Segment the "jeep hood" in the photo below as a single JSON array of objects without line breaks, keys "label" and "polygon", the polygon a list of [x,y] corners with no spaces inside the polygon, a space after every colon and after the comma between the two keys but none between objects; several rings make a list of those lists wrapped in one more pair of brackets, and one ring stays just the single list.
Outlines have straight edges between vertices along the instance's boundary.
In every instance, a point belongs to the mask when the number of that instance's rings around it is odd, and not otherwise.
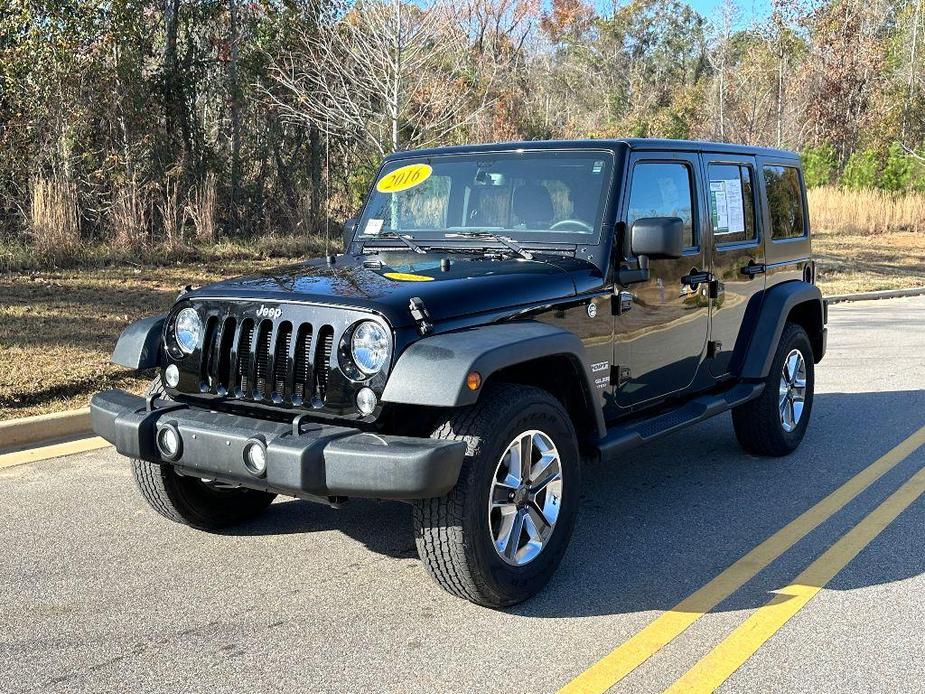
[{"label": "jeep hood", "polygon": [[[396,327],[414,324],[408,308],[411,297],[420,297],[435,322],[466,315],[568,298],[577,293],[572,271],[596,269],[588,262],[570,257],[536,254],[533,260],[514,258],[500,259],[461,253],[431,253],[423,254],[387,252],[375,255],[341,255],[332,266],[321,258],[252,275],[211,284],[193,291],[183,298],[220,298],[313,303],[365,308],[381,313]],[[449,261],[448,269],[440,269],[443,260]]]}]

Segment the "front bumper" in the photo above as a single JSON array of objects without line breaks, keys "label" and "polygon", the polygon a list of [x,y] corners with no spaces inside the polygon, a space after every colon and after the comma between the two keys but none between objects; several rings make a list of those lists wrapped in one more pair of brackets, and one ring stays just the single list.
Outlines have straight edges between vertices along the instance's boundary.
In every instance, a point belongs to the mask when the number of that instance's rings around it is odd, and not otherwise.
[{"label": "front bumper", "polygon": [[[129,457],[175,466],[181,473],[304,498],[361,497],[409,500],[442,496],[455,486],[467,448],[462,442],[366,433],[354,428],[314,423],[301,424],[297,434],[294,425],[208,410],[165,400],[149,401],[120,390],[110,390],[95,395],[90,402],[94,432],[114,445],[119,453]],[[266,473],[258,478],[244,464],[244,445],[256,437],[266,442]],[[156,433],[165,426],[175,426],[181,437],[180,451],[175,460],[164,459],[156,445]]]}]

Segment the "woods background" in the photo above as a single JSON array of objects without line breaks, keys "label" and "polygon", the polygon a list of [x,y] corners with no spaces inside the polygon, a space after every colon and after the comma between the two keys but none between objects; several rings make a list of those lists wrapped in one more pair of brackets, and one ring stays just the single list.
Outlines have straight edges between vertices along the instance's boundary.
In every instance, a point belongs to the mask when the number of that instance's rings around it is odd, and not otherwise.
[{"label": "woods background", "polygon": [[575,0],[436,0],[431,4],[393,0],[159,0],[6,0],[0,10],[0,246],[5,270],[144,257],[189,258],[226,244],[277,243],[284,253],[305,252],[307,234],[319,245],[327,229],[336,240],[338,223],[356,211],[381,155],[396,149],[441,144],[529,139],[636,136],[722,140],[795,149],[803,153],[808,185],[879,190],[879,200],[912,194],[917,225],[925,186],[925,0],[776,0],[752,17],[728,1],[707,18],[677,0],[638,0],[597,7]]}]

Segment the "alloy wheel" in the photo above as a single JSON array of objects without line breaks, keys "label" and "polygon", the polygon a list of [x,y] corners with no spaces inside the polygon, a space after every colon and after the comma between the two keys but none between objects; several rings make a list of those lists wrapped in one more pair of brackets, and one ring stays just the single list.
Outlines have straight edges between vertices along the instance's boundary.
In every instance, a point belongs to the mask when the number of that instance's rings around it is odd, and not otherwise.
[{"label": "alloy wheel", "polygon": [[494,475],[489,501],[489,526],[495,550],[501,559],[514,566],[522,566],[534,560],[543,550],[553,533],[561,506],[562,484],[562,467],[559,453],[549,436],[537,429],[521,433],[510,442],[500,459]]},{"label": "alloy wheel", "polygon": [[780,421],[784,430],[789,433],[795,430],[801,418],[805,403],[807,379],[805,359],[799,349],[793,349],[783,362],[779,390],[779,407]]}]

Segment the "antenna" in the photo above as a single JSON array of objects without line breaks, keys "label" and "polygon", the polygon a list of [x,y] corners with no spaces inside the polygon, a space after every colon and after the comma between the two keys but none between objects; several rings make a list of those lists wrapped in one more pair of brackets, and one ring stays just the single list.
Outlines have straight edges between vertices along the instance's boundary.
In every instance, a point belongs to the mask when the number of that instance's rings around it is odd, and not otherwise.
[{"label": "antenna", "polygon": [[325,205],[325,255],[330,259],[329,223],[330,225],[330,172],[329,123],[326,117],[325,130],[325,181],[324,185]]}]

